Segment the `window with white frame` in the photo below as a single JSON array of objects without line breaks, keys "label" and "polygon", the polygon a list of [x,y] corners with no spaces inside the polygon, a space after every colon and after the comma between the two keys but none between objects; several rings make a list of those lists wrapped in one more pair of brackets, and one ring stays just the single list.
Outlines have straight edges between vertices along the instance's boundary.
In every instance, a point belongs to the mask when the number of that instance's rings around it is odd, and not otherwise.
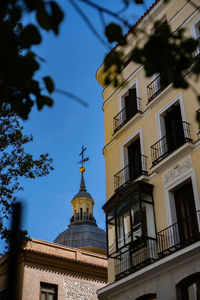
[{"label": "window with white frame", "polygon": [[153,165],[157,163],[162,159],[180,147],[186,142],[190,142],[191,140],[189,126],[190,124],[185,121],[185,115],[183,101],[180,93],[176,98],[171,101],[156,114],[156,119],[157,123],[158,133],[159,140],[152,146],[151,145],[152,161]]},{"label": "window with white frame", "polygon": [[137,80],[131,85],[133,86],[129,86],[125,92],[119,97],[119,112],[114,118],[114,132],[118,130],[127,122],[138,113],[140,112],[140,101],[137,84]]},{"label": "window with white frame", "polygon": [[198,40],[199,44],[199,45],[196,50],[195,52],[195,56],[196,56],[200,55],[200,17],[198,18],[197,18],[193,24],[191,26],[192,34],[194,38]]},{"label": "window with white frame", "polygon": [[[138,178],[139,176],[147,174],[146,161],[146,157],[144,154],[144,149],[142,135],[142,130],[141,128],[137,131],[121,144],[122,164],[122,170],[115,175],[115,180],[119,180],[117,188],[118,187],[127,183],[127,182],[131,182]],[[116,185],[115,188],[116,190]]]}]

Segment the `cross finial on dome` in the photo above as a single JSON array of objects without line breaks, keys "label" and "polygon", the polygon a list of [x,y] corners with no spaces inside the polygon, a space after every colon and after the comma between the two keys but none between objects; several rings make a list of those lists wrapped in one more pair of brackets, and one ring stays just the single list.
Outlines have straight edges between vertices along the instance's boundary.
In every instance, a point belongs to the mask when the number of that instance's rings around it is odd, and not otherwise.
[{"label": "cross finial on dome", "polygon": [[84,169],[83,163],[89,160],[89,157],[84,158],[84,152],[86,151],[87,147],[84,148],[84,145],[82,145],[82,150],[80,154],[78,155],[82,157],[82,159],[78,162],[81,164],[80,171],[82,174],[85,172],[85,167]]}]

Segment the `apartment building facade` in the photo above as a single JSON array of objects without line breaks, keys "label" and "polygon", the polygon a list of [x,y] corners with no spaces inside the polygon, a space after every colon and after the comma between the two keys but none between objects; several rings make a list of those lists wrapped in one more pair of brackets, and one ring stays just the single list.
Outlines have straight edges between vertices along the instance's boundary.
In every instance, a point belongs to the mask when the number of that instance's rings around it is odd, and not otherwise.
[{"label": "apartment building facade", "polygon": [[[143,66],[127,61],[122,72],[125,82],[122,86],[115,88],[112,84],[104,86],[103,79],[102,65],[97,72],[97,80],[104,88],[103,94],[104,100],[103,108],[105,116],[105,146],[103,152],[105,157],[106,173],[106,203],[103,208],[106,215],[108,255],[108,275],[109,285],[99,290],[98,295],[99,299],[165,300],[173,300],[177,299],[194,300],[200,299],[200,144],[199,127],[195,117],[200,105],[194,92],[194,88],[200,92],[200,81],[189,74],[188,81],[193,88],[183,89],[174,89],[171,84],[161,89],[159,73],[150,78],[145,77]],[[152,29],[152,20],[163,20],[169,23],[173,31],[183,27],[187,36],[191,36],[200,41],[200,10],[198,1],[173,0],[166,2],[157,0],[137,23],[137,27],[150,33]],[[128,37],[128,44],[124,50],[126,58],[138,40],[129,32]],[[194,54],[193,61],[199,59],[200,47],[200,42]],[[117,46],[116,51],[121,48]]]}]

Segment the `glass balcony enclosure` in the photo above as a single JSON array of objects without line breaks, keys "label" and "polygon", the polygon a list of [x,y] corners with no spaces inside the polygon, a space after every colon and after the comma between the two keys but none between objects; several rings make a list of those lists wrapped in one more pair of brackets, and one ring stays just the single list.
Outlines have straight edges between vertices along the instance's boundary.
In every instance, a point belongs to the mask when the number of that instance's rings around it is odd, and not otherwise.
[{"label": "glass balcony enclosure", "polygon": [[122,252],[126,251],[128,249],[133,249],[139,245],[143,243],[149,238],[155,239],[156,237],[154,219],[153,196],[152,194],[153,186],[141,181],[133,183],[119,191],[115,193],[113,197],[104,205],[104,209],[106,213],[106,218],[108,238],[108,257],[114,257]]}]

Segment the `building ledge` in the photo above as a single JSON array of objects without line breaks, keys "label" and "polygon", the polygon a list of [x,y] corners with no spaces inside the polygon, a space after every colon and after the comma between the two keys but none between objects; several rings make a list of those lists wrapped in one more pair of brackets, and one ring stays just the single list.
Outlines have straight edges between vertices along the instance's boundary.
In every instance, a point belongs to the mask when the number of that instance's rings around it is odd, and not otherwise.
[{"label": "building ledge", "polygon": [[130,120],[123,125],[122,125],[120,129],[114,132],[112,136],[114,137],[112,138],[117,138],[118,136],[119,135],[123,133],[123,131],[132,125],[134,125],[132,124],[142,118],[142,112],[139,112],[133,116]]},{"label": "building ledge", "polygon": [[144,281],[148,279],[148,277],[152,278],[153,275],[157,276],[161,273],[168,270],[176,265],[190,260],[194,260],[196,256],[200,256],[200,241],[195,243],[180,250],[153,263],[119,280],[108,285],[103,288],[98,290],[97,293],[100,299],[107,299],[106,296],[108,295],[110,296],[131,286],[136,285],[140,281]]},{"label": "building ledge", "polygon": [[169,85],[164,89],[157,94],[151,101],[147,102],[146,106],[148,107],[146,108],[151,108],[155,105],[156,105],[159,100],[165,98],[166,94],[167,94],[174,89],[172,89],[172,84]]},{"label": "building ledge", "polygon": [[172,163],[173,162],[177,161],[176,160],[181,158],[187,154],[194,148],[194,144],[191,142],[186,142],[186,143],[170,154],[168,155],[159,162],[150,168],[152,172],[156,172],[158,173],[164,169],[168,168]]}]

